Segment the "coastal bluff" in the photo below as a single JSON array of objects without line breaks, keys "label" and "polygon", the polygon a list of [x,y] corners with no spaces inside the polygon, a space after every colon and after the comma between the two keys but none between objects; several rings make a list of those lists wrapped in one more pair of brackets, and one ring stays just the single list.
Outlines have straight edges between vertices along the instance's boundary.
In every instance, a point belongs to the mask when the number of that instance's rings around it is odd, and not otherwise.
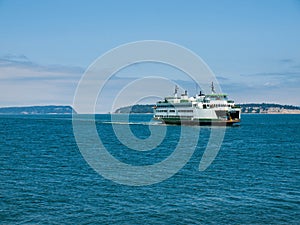
[{"label": "coastal bluff", "polygon": [[49,105],[47,106],[32,106],[12,107],[4,107],[0,108],[0,114],[4,114],[8,115],[12,114],[29,115],[48,114],[69,114],[76,113],[76,111],[70,106],[61,106],[53,105]]}]

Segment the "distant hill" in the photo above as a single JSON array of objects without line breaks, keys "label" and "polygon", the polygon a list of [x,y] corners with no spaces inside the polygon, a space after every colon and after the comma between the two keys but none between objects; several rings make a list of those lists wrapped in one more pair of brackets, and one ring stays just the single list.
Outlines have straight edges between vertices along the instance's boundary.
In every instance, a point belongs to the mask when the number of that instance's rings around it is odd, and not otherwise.
[{"label": "distant hill", "polygon": [[0,108],[0,114],[24,114],[22,115],[31,114],[71,114],[74,112],[76,113],[74,109],[70,106],[57,106],[51,105],[49,106],[36,106],[16,107],[8,107]]},{"label": "distant hill", "polygon": [[149,104],[145,105],[137,105],[122,107],[116,110],[115,113],[153,113],[153,110],[154,104],[152,105],[153,104]]},{"label": "distant hill", "polygon": [[[236,104],[241,107],[242,111],[242,113],[252,113],[271,114],[296,114],[300,114],[300,106],[284,105],[269,103],[248,103],[246,104]],[[154,104],[149,104],[145,105],[137,105],[122,107],[116,110],[115,113],[153,113],[153,108]]]}]

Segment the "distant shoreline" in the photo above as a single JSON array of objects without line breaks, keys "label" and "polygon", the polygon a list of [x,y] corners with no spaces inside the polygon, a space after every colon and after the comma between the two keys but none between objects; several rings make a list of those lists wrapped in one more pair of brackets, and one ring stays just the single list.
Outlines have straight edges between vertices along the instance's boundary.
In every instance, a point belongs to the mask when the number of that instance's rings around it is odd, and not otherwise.
[{"label": "distant shoreline", "polygon": [[[241,107],[243,115],[244,114],[300,114],[300,108],[299,106],[287,105],[283,105],[272,103],[248,103],[244,104],[236,104]],[[153,111],[154,104],[146,104],[144,105],[137,105],[127,106],[119,108],[114,112],[115,114],[130,113],[137,113],[135,114],[144,113],[152,113]]]},{"label": "distant shoreline", "polygon": [[4,107],[0,108],[0,115],[66,115],[75,113],[76,115],[76,111],[70,106],[52,105],[48,105],[46,106],[28,106]]},{"label": "distant shoreline", "polygon": [[[27,106],[5,107],[0,107],[0,115],[65,115],[78,114],[71,106],[55,105],[49,105],[47,106]],[[300,114],[300,107],[291,105],[284,105],[269,103],[247,103],[245,104],[238,104],[242,109],[242,114]],[[144,105],[139,105],[127,106],[119,108],[114,112],[110,113],[98,113],[101,114],[153,114],[153,108],[154,104],[146,104]]]}]

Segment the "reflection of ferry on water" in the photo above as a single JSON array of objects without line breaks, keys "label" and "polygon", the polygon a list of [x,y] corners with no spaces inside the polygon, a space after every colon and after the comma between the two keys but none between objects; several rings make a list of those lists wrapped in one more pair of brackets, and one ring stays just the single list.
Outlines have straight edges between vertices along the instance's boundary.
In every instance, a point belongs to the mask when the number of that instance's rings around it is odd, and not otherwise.
[{"label": "reflection of ferry on water", "polygon": [[154,119],[160,120],[167,124],[182,124],[205,125],[231,125],[240,122],[241,115],[241,111],[240,107],[234,105],[234,101],[228,99],[226,94],[220,93],[215,93],[214,87],[213,82],[211,87],[212,93],[206,95],[200,92],[200,94],[194,97],[188,97],[187,91],[179,96],[177,95],[178,89],[176,85],[174,96],[169,97],[165,97],[164,101],[158,101],[154,107]]}]

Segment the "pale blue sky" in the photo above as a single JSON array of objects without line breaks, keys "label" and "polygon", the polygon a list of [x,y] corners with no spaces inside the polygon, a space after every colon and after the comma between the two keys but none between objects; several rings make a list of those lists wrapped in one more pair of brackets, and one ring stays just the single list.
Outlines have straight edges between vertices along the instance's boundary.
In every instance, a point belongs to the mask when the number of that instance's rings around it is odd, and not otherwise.
[{"label": "pale blue sky", "polygon": [[72,104],[73,96],[78,82],[83,72],[95,59],[109,50],[121,44],[142,40],[161,40],[173,42],[188,48],[200,56],[209,66],[219,79],[222,89],[232,96],[238,102],[271,102],[300,105],[299,95],[300,67],[300,1],[296,0],[235,0],[156,1],[116,1],[112,0],[102,1],[83,1],[51,0],[47,1],[31,0],[18,1],[14,0],[0,0],[0,106],[17,105],[48,104]]}]

